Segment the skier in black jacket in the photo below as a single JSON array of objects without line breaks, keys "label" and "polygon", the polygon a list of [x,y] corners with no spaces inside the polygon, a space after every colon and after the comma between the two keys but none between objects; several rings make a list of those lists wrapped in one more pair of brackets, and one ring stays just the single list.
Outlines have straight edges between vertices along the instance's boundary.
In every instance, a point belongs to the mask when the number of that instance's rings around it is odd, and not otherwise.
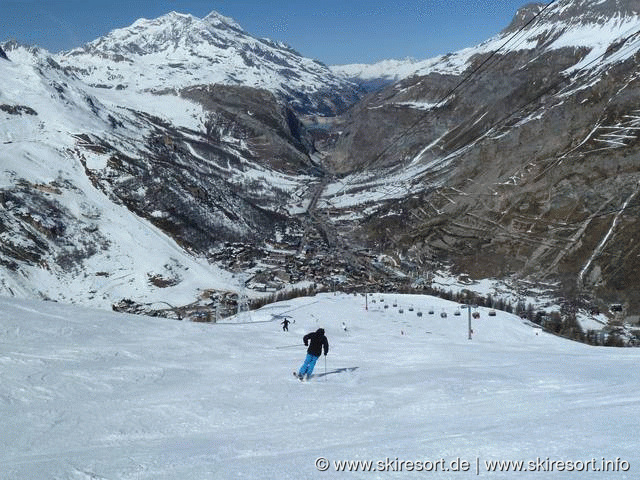
[{"label": "skier in black jacket", "polygon": [[323,328],[319,328],[317,331],[309,333],[303,337],[304,344],[308,347],[306,357],[298,373],[298,378],[302,380],[306,375],[307,379],[312,373],[316,363],[323,350],[326,357],[329,349],[328,341],[325,335],[325,332]]}]

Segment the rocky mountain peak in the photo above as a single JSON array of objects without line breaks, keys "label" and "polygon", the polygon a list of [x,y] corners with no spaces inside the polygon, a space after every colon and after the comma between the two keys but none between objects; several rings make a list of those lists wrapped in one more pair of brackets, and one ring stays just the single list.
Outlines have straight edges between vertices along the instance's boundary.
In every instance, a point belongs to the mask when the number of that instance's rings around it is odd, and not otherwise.
[{"label": "rocky mountain peak", "polygon": [[540,3],[530,3],[520,8],[516,13],[512,21],[508,27],[502,33],[511,33],[517,31],[523,27],[527,24],[543,9],[545,5]]},{"label": "rocky mountain peak", "polygon": [[105,36],[97,39],[80,48],[72,50],[69,55],[79,55],[84,53],[95,54],[105,57],[116,55],[145,55],[178,49],[180,45],[191,43],[194,33],[201,30],[202,21],[194,16],[173,12],[154,19],[139,19],[130,26],[114,30]]},{"label": "rocky mountain peak", "polygon": [[[140,19],[129,27],[113,31],[104,38],[113,40],[126,39],[128,43],[136,45],[150,53],[161,52],[181,44],[186,47],[201,43],[216,43],[212,40],[232,42],[239,37],[252,37],[234,20],[215,11],[213,11],[202,19],[189,14],[173,11],[155,19]],[[228,38],[224,39],[224,34],[229,34]]]},{"label": "rocky mountain peak", "polygon": [[71,56],[87,53],[108,57],[116,54],[128,56],[133,55],[145,55],[169,52],[178,52],[186,57],[193,54],[195,47],[199,47],[204,51],[198,53],[210,53],[217,48],[226,48],[235,47],[243,43],[251,43],[260,42],[245,31],[237,22],[214,11],[202,19],[196,17],[192,15],[173,11],[154,19],[139,19],[130,26],[114,30],[106,35],[70,52]]},{"label": "rocky mountain peak", "polygon": [[640,12],[640,1],[636,0],[559,0],[550,5],[537,3],[528,4],[518,10],[508,30],[513,30],[525,24],[543,9],[547,10],[542,16],[546,22],[553,22],[571,25],[602,24],[615,20],[638,16]]},{"label": "rocky mountain peak", "polygon": [[215,11],[213,11],[205,17],[203,21],[217,28],[229,28],[234,30],[243,31],[243,29],[234,19],[225,16]]},{"label": "rocky mountain peak", "polygon": [[563,27],[579,25],[602,25],[612,22],[622,23],[631,18],[640,16],[640,0],[559,0],[552,4],[542,3],[530,3],[520,8],[515,15],[511,23],[502,33],[504,35],[513,33],[526,26],[536,16],[540,15],[540,22],[544,22],[549,27],[554,25]]}]

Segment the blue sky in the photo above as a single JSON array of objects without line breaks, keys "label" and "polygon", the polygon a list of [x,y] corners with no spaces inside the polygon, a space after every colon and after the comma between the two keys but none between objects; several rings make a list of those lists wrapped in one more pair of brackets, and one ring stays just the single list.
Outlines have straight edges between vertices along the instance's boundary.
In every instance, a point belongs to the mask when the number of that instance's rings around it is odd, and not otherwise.
[{"label": "blue sky", "polygon": [[406,58],[425,59],[479,43],[506,27],[519,7],[529,2],[525,0],[328,0],[289,1],[285,0],[10,0],[1,0],[0,41],[14,39],[26,44],[37,44],[53,52],[74,48],[103,35],[116,28],[126,27],[139,18],[155,18],[171,11],[189,13],[201,18],[214,10],[235,20],[250,34],[284,42],[304,55],[328,64],[371,63],[384,59],[401,59]]}]

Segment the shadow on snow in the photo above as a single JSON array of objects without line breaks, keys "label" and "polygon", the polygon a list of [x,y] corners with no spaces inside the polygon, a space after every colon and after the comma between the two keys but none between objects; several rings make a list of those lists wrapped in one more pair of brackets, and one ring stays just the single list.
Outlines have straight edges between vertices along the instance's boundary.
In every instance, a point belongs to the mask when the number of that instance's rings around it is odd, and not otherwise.
[{"label": "shadow on snow", "polygon": [[313,377],[322,377],[328,375],[342,373],[348,372],[352,372],[358,369],[359,367],[355,366],[357,367],[349,367],[336,369],[322,373],[314,374]]}]

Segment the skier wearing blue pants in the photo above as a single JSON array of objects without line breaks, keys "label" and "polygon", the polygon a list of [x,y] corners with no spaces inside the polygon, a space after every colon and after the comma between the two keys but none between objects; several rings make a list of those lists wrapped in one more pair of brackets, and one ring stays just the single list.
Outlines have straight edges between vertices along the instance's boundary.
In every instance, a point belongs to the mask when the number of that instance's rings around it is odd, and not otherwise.
[{"label": "skier wearing blue pants", "polygon": [[318,359],[324,349],[324,355],[327,355],[329,348],[328,341],[325,335],[325,332],[323,328],[319,328],[317,331],[309,333],[303,337],[304,344],[308,347],[306,357],[298,373],[298,377],[301,381],[306,376],[308,379],[311,375]]}]

